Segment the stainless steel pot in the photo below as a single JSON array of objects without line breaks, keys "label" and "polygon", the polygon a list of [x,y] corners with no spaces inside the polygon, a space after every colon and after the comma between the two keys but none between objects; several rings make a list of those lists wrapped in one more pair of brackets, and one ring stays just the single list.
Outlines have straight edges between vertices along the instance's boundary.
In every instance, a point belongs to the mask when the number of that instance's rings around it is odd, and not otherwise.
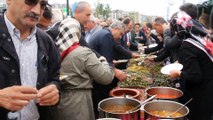
[{"label": "stainless steel pot", "polygon": [[[98,106],[99,114],[100,118],[118,118],[122,120],[140,120],[140,109],[141,105],[140,101],[137,100],[132,98],[125,98],[111,97],[113,98],[108,98],[103,100],[99,102]],[[130,105],[136,107],[138,107],[132,111],[129,111],[126,113],[127,112],[123,113],[115,113],[106,111],[105,108],[107,106],[115,106],[118,105]]]},{"label": "stainless steel pot", "polygon": [[148,99],[150,96],[157,95],[156,98],[158,99],[165,100],[169,100],[178,101],[178,97],[179,99],[183,94],[183,92],[182,91],[175,88],[169,87],[153,87],[146,89],[145,94],[146,92]]},{"label": "stainless steel pot", "polygon": [[[145,120],[187,120],[187,116],[189,112],[189,109],[185,106],[184,105],[174,101],[164,100],[155,100],[150,102],[149,102],[144,105],[145,116]],[[154,110],[160,111],[164,111],[162,110],[174,112],[175,111],[179,108],[181,108],[179,107],[183,106],[178,112],[182,114],[182,116],[178,117],[162,117],[156,116],[151,114],[150,111],[156,111]]]}]

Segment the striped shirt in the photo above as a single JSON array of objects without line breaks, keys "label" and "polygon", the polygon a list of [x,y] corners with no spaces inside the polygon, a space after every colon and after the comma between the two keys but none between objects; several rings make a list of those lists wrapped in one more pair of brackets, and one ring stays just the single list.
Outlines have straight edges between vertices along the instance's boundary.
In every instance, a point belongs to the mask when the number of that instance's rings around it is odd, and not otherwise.
[{"label": "striped shirt", "polygon": [[[21,85],[24,86],[29,86],[36,87],[37,79],[38,75],[37,66],[37,55],[38,45],[36,39],[36,27],[33,31],[25,40],[21,40],[20,35],[20,31],[10,22],[5,13],[4,18],[5,16],[5,22],[7,27],[13,43],[15,47],[16,52],[19,58],[20,70]],[[19,114],[18,120],[38,120],[40,116],[39,115],[35,100],[31,100],[29,104],[21,110],[19,112],[18,110]]]}]

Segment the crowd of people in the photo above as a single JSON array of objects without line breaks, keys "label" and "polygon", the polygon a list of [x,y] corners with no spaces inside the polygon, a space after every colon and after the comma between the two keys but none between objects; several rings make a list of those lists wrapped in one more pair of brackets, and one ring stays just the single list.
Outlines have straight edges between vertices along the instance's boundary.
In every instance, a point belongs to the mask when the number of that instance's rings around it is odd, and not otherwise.
[{"label": "crowd of people", "polygon": [[181,104],[192,98],[194,99],[187,105],[190,111],[188,117],[189,120],[213,120],[213,96],[210,91],[213,91],[213,56],[213,41],[212,37],[213,31],[213,11],[208,19],[204,19],[204,16],[198,14],[198,7],[191,3],[186,3],[180,6],[180,10],[173,15],[169,21],[166,20],[162,17],[157,17],[152,21],[143,24],[135,22],[131,17],[127,16],[118,20],[112,20],[108,17],[104,22],[95,17],[92,13],[91,5],[85,1],[81,1],[77,3],[72,17],[64,18],[61,11],[56,9],[52,9],[47,0],[7,0],[7,9],[3,15],[0,15],[0,66],[0,120],[94,120],[99,117],[98,108],[98,103],[102,100],[109,97],[109,92],[116,87],[118,82],[126,80],[127,76],[124,70],[126,69],[128,63],[116,63],[116,60],[138,58],[143,54],[155,54],[157,58],[148,58],[149,61],[154,62],[162,61],[166,64],[178,62],[183,65],[183,70],[172,70],[168,76],[179,83],[178,89],[182,90],[184,94],[180,99]]}]

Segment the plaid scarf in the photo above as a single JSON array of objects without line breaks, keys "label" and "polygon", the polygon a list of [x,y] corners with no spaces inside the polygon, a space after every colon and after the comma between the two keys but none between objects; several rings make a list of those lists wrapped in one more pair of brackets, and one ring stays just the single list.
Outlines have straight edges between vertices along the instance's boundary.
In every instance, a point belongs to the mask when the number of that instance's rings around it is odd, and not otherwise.
[{"label": "plaid scarf", "polygon": [[61,54],[67,50],[75,43],[79,43],[79,40],[81,36],[81,28],[80,23],[76,20],[72,18],[66,18],[68,19],[64,19],[61,23],[58,29],[59,31],[59,33],[56,39],[56,44],[58,47]]}]

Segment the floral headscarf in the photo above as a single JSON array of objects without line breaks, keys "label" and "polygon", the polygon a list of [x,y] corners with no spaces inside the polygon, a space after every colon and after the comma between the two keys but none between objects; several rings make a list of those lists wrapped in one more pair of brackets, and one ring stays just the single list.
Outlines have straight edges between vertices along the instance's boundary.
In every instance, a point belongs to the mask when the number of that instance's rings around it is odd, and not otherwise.
[{"label": "floral headscarf", "polygon": [[[192,26],[194,26],[195,29],[196,27],[194,23],[193,25],[193,21],[191,17],[186,13],[182,11],[181,11],[177,13],[176,23],[177,25],[182,27],[182,29],[186,30],[191,36],[194,39],[186,39],[185,41],[189,42],[205,52],[213,62],[213,45],[212,41],[209,40],[204,37],[203,37],[196,35],[195,35],[190,31]],[[200,32],[202,32],[201,30]]]}]

